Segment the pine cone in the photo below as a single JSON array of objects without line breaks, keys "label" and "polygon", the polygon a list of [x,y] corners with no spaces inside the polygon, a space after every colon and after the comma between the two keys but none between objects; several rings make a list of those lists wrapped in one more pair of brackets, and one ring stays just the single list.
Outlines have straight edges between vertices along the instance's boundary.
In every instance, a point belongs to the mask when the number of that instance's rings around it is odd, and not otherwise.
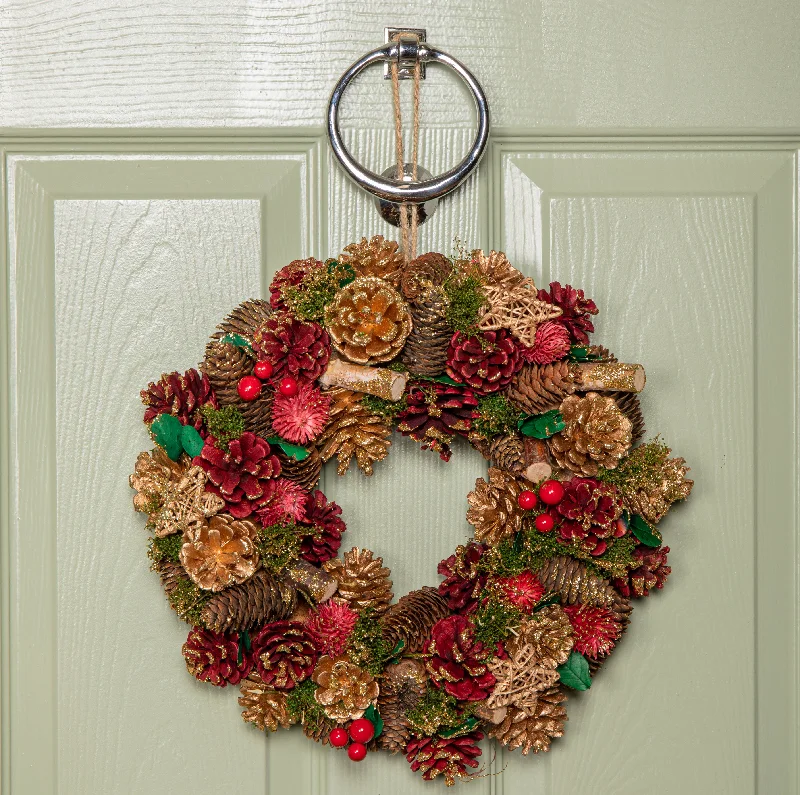
[{"label": "pine cone", "polygon": [[552,739],[563,736],[565,723],[567,719],[566,709],[561,705],[568,697],[560,685],[539,694],[536,705],[532,710],[522,710],[512,706],[508,711],[505,718],[499,725],[488,728],[488,735],[496,739],[511,750],[521,747],[521,753],[526,756],[531,749],[536,753],[549,750]]},{"label": "pine cone", "polygon": [[312,721],[306,719],[303,723],[303,731],[306,737],[316,742],[320,742],[324,745],[328,745],[330,732],[337,726],[336,722],[328,718],[323,713],[321,717],[317,717]]},{"label": "pine cone", "polygon": [[559,320],[567,328],[573,341],[580,345],[587,345],[589,341],[588,334],[594,331],[594,327],[589,315],[596,315],[599,311],[594,301],[585,298],[583,290],[577,290],[570,285],[562,285],[558,282],[550,282],[550,291],[539,289],[537,298],[562,308],[562,314]]},{"label": "pine cone", "polygon": [[384,723],[383,733],[378,737],[378,746],[393,753],[404,752],[411,737],[412,729],[406,717],[407,712],[414,709],[427,691],[427,677],[424,666],[420,661],[407,658],[396,664],[388,665],[384,672],[381,682],[381,691],[377,702],[378,711]]},{"label": "pine cone", "polygon": [[328,500],[321,491],[316,490],[306,499],[305,516],[302,525],[309,528],[309,533],[302,538],[300,550],[301,557],[313,564],[320,565],[335,557],[341,545],[341,538],[346,529],[346,525],[341,518],[342,509],[337,503]]},{"label": "pine cone", "polygon": [[[693,487],[693,481],[685,477],[689,470],[683,458],[666,458],[670,451],[668,447],[657,471],[641,479],[632,478],[630,482],[623,481],[620,486],[626,508],[632,513],[639,514],[648,522],[654,525],[659,522],[668,511],[673,502],[685,499],[689,496]],[[632,453],[632,457],[643,448],[639,447]]]},{"label": "pine cone", "polygon": [[468,734],[453,738],[433,737],[421,737],[413,739],[408,745],[406,756],[413,772],[422,771],[423,779],[429,781],[435,779],[439,774],[443,775],[447,786],[452,786],[457,778],[468,779],[472,777],[467,768],[478,768],[477,757],[481,756],[481,750],[477,743],[483,739],[483,732],[475,731]]},{"label": "pine cone", "polygon": [[622,413],[612,398],[588,391],[582,398],[576,395],[565,398],[561,405],[561,412],[567,427],[547,440],[551,453],[560,466],[587,477],[594,477],[601,467],[614,470],[631,445],[631,423]]},{"label": "pine cone", "polygon": [[545,365],[526,365],[522,367],[506,390],[506,395],[519,410],[532,415],[538,415],[555,408],[559,408],[563,399],[574,391],[574,380],[567,362],[556,362]]},{"label": "pine cone", "polygon": [[436,376],[444,373],[452,331],[445,318],[445,300],[439,292],[432,292],[411,302],[410,309],[413,322],[413,328],[403,348],[402,361],[413,375]]},{"label": "pine cone", "polygon": [[349,360],[359,364],[372,364],[389,361],[399,354],[412,328],[412,319],[406,303],[400,295],[387,281],[374,277],[360,277],[338,291],[334,299],[325,309],[325,323],[328,328],[336,350]]},{"label": "pine cone", "polygon": [[326,392],[332,399],[329,422],[316,439],[322,460],[327,461],[335,455],[338,461],[337,471],[340,476],[345,474],[354,455],[359,467],[366,476],[373,475],[373,464],[384,459],[387,455],[391,440],[391,427],[384,418],[371,412],[361,402],[363,394],[343,389],[334,389]]},{"label": "pine cone", "polygon": [[470,507],[465,518],[475,529],[475,540],[496,546],[502,539],[519,531],[522,527],[523,512],[518,503],[519,494],[527,488],[520,479],[509,473],[491,466],[488,472],[488,482],[481,477],[476,480],[475,489],[466,496]]},{"label": "pine cone", "polygon": [[344,657],[335,658],[322,656],[313,672],[313,680],[319,686],[314,695],[316,700],[324,709],[327,716],[338,722],[357,719],[363,716],[365,710],[378,699],[379,686],[372,676]]},{"label": "pine cone", "polygon": [[631,447],[635,446],[644,436],[646,431],[645,422],[641,409],[639,397],[636,393],[624,392],[609,392],[604,394],[613,399],[620,410],[623,414],[631,423]]},{"label": "pine cone", "polygon": [[238,334],[251,343],[255,331],[273,314],[269,302],[262,299],[252,299],[242,303],[233,310],[218,327],[219,337],[229,334]]},{"label": "pine cone", "polygon": [[371,608],[378,614],[385,613],[393,597],[390,570],[384,567],[382,557],[373,558],[373,553],[369,550],[364,550],[354,547],[341,559],[335,558],[327,561],[323,567],[338,581],[338,595],[350,603],[359,612]]},{"label": "pine cone", "polygon": [[317,322],[301,322],[287,312],[281,312],[270,317],[254,331],[252,341],[253,349],[259,359],[268,361],[273,365],[272,382],[277,383],[281,378],[289,376],[310,381],[316,380],[326,369],[330,356],[330,338],[327,331]]},{"label": "pine cone", "polygon": [[284,292],[287,288],[297,286],[310,273],[324,267],[323,263],[312,257],[304,260],[295,260],[277,271],[270,285],[270,305],[277,310],[286,310],[287,308],[284,302]]},{"label": "pine cone", "polygon": [[420,256],[408,263],[403,270],[401,278],[401,289],[404,297],[410,301],[426,298],[431,292],[443,286],[453,272],[454,267],[450,260],[440,253],[430,252]]},{"label": "pine cone", "polygon": [[305,459],[299,461],[283,452],[282,448],[276,447],[274,451],[281,467],[281,476],[298,484],[308,491],[313,491],[320,480],[323,462],[317,448],[312,445],[307,445],[308,455]]},{"label": "pine cone", "polygon": [[489,441],[487,450],[489,459],[494,467],[520,476],[527,466],[525,454],[525,445],[521,434],[512,434],[495,436]]},{"label": "pine cone", "polygon": [[511,265],[504,252],[491,250],[487,256],[481,249],[471,251],[471,263],[485,284],[503,288],[508,291],[527,282],[533,284],[531,280]]},{"label": "pine cone", "polygon": [[422,449],[429,449],[437,451],[442,459],[448,462],[451,456],[450,443],[456,434],[467,435],[471,429],[473,420],[479,416],[477,409],[478,402],[476,396],[470,389],[434,382],[412,382],[406,392],[407,406],[398,416],[398,429],[402,434],[422,443]]},{"label": "pine cone", "polygon": [[[242,584],[230,587],[211,597],[201,613],[201,620],[206,627],[216,632],[241,632],[251,630],[265,623],[285,620],[291,616],[297,604],[297,589],[288,581],[274,575],[263,569],[259,569],[252,577]],[[165,580],[165,590],[169,587]]]},{"label": "pine cone", "polygon": [[662,589],[672,569],[667,563],[667,555],[670,550],[669,547],[650,548],[639,545],[634,549],[633,558],[637,565],[627,573],[624,578],[618,578],[614,580],[614,585],[624,597],[641,597],[648,596],[651,589],[655,588]]},{"label": "pine cone", "polygon": [[566,662],[574,644],[571,624],[567,615],[559,605],[551,605],[536,612],[531,617],[524,620],[520,626],[518,637],[509,644],[509,651],[513,653],[518,645],[531,645],[536,663],[544,668],[554,668]]},{"label": "pine cone", "polygon": [[225,514],[212,516],[209,522],[186,534],[180,552],[180,561],[190,578],[202,589],[217,592],[232,585],[240,584],[253,575],[259,564],[259,558],[255,545],[255,540],[258,530],[253,523],[245,520],[238,521]]},{"label": "pine cone", "polygon": [[249,674],[255,664],[252,652],[242,650],[242,660],[238,662],[239,644],[234,638],[195,626],[190,632],[182,650],[188,671],[200,681],[206,681],[216,686],[224,687],[228,684],[234,685]]},{"label": "pine cone", "polygon": [[276,690],[266,685],[256,671],[252,673],[240,683],[241,695],[238,700],[239,705],[245,708],[241,715],[244,721],[252,723],[263,731],[276,731],[278,727],[289,728],[292,722],[287,705],[287,697],[285,693]]},{"label": "pine cone", "polygon": [[447,607],[452,612],[466,615],[473,612],[477,607],[487,580],[487,575],[477,569],[477,565],[486,550],[486,545],[470,542],[466,546],[460,545],[452,555],[438,564],[437,572],[445,578],[438,588],[438,593],[447,600]]},{"label": "pine cone", "polygon": [[256,671],[265,684],[280,690],[290,690],[310,676],[316,663],[318,654],[315,648],[313,637],[303,624],[286,621],[280,621],[265,625],[252,639],[252,647],[255,658]]},{"label": "pine cone", "polygon": [[618,361],[616,356],[605,347],[601,345],[589,345],[587,348],[587,353],[591,360],[599,362],[610,363]]},{"label": "pine cone", "polygon": [[189,578],[181,565],[166,558],[164,558],[152,567],[158,572],[167,598],[169,599],[178,587],[184,582],[188,582]]},{"label": "pine cone", "polygon": [[565,542],[577,542],[580,546],[581,550],[595,556],[599,556],[605,552],[608,543],[606,539],[620,537],[627,533],[627,527],[619,521],[623,508],[622,499],[614,486],[589,478],[575,477],[563,484],[564,496],[555,508],[550,510],[550,515],[557,520],[559,537]]},{"label": "pine cone", "polygon": [[158,382],[151,382],[146,390],[141,391],[141,398],[146,408],[144,415],[144,423],[150,423],[161,413],[167,413],[177,417],[184,424],[192,425],[198,431],[203,430],[203,417],[199,408],[207,404],[215,408],[220,407],[208,377],[191,368],[182,375],[177,372],[162,375]]},{"label": "pine cone", "polygon": [[359,243],[354,243],[346,246],[339,258],[340,263],[351,266],[358,277],[375,277],[385,280],[394,286],[398,286],[404,262],[403,255],[398,249],[398,242],[386,240],[381,235],[377,235],[368,240],[364,237]]},{"label": "pine cone", "polygon": [[496,392],[507,386],[523,364],[519,345],[509,331],[503,328],[486,331],[479,336],[467,336],[458,331],[453,336],[449,344],[446,370],[448,375],[455,380],[466,384],[480,394],[488,394]]},{"label": "pine cone", "polygon": [[449,612],[446,599],[438,593],[437,589],[427,586],[402,596],[396,604],[390,606],[383,619],[383,637],[392,651],[400,641],[404,642],[403,653],[416,653],[421,651],[429,637],[432,627],[441,619],[447,616]]}]

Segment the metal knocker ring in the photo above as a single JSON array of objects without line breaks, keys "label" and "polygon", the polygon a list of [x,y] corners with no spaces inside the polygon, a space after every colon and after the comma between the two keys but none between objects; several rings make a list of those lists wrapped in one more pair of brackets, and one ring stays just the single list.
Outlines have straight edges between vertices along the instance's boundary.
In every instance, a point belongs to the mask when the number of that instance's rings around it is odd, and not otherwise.
[{"label": "metal knocker ring", "polygon": [[[327,130],[333,153],[347,174],[357,185],[382,199],[396,203],[420,204],[446,195],[462,184],[479,162],[488,141],[489,115],[487,99],[480,84],[470,71],[456,59],[435,47],[422,43],[411,45],[398,42],[393,42],[367,53],[351,65],[340,78],[333,90],[329,101]],[[405,60],[409,57],[409,51],[418,58],[421,64],[437,62],[448,66],[456,72],[471,90],[476,105],[478,120],[477,136],[469,152],[454,168],[439,176],[419,182],[403,182],[399,180],[384,178],[360,165],[347,150],[343,142],[339,126],[339,106],[346,88],[355,77],[366,68],[375,63]]]}]

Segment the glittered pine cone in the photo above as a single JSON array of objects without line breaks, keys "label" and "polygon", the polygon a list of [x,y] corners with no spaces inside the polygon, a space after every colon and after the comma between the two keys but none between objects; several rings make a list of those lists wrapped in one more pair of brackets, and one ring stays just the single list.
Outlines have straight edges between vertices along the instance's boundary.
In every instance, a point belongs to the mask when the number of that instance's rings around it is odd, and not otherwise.
[{"label": "glittered pine cone", "polygon": [[667,563],[667,555],[671,549],[667,546],[654,548],[638,545],[633,551],[634,568],[630,569],[624,578],[617,578],[613,581],[616,589],[625,597],[647,597],[653,588],[662,589],[671,571],[671,567]]},{"label": "glittered pine cone", "polygon": [[506,390],[507,397],[519,410],[532,415],[537,415],[559,407],[564,398],[571,394],[575,388],[573,376],[570,371],[569,363],[559,361],[551,364],[539,365],[532,364],[523,366],[515,376]]},{"label": "glittered pine cone", "polygon": [[631,446],[631,422],[624,415],[611,397],[606,397],[595,392],[588,392],[583,397],[572,395],[563,400],[560,408],[566,427],[549,439],[548,444],[552,455],[560,466],[587,477],[594,477],[601,468],[614,469]]},{"label": "glittered pine cone", "polygon": [[300,552],[301,557],[313,564],[320,565],[335,557],[341,545],[342,535],[346,529],[345,523],[341,518],[342,508],[333,501],[328,501],[324,494],[316,489],[306,500],[305,511],[305,517],[300,526],[308,527],[308,533],[302,537]]},{"label": "glittered pine cone", "polygon": [[287,308],[284,302],[284,292],[287,288],[299,285],[303,278],[313,271],[324,267],[322,262],[312,257],[302,260],[295,260],[277,271],[270,284],[270,304],[273,309],[279,310],[286,310]]},{"label": "glittered pine cone", "polygon": [[[656,471],[651,473],[640,482],[638,478],[633,478],[628,482],[623,482],[620,486],[626,508],[632,513],[641,515],[650,524],[655,525],[664,517],[674,502],[685,499],[690,495],[694,482],[686,477],[689,470],[683,458],[667,458],[670,448],[666,448]],[[647,444],[633,451],[632,456],[640,457],[636,454]]]},{"label": "glittered pine cone", "polygon": [[257,526],[246,520],[236,520],[225,514],[212,516],[208,523],[186,533],[180,552],[180,561],[190,578],[202,589],[217,592],[232,585],[240,584],[253,575],[259,564],[259,557],[255,545]]},{"label": "glittered pine cone", "polygon": [[563,610],[567,615],[571,624],[574,642],[574,650],[586,657],[589,662],[600,662],[609,655],[615,646],[615,641],[621,636],[623,628],[621,623],[609,607],[598,607],[582,604],[566,605]]},{"label": "glittered pine cone", "polygon": [[313,673],[313,681],[319,686],[314,695],[315,699],[323,708],[328,717],[340,723],[362,717],[366,709],[377,700],[380,689],[378,684],[371,675],[344,657],[333,658],[326,655],[321,657]]},{"label": "glittered pine cone", "polygon": [[595,556],[603,554],[607,547],[606,539],[620,537],[627,533],[627,526],[619,521],[623,508],[622,498],[613,486],[591,478],[576,478],[564,482],[564,497],[551,513],[559,521],[558,532],[561,539],[566,542],[577,542],[583,551]]},{"label": "glittered pine cone", "polygon": [[456,381],[466,384],[480,394],[490,394],[506,387],[523,364],[519,345],[511,333],[504,328],[483,332],[479,335],[467,336],[458,331],[452,336],[448,350],[446,373]]},{"label": "glittered pine cone", "polygon": [[195,626],[190,632],[182,650],[188,671],[200,681],[206,681],[216,686],[224,687],[228,684],[237,685],[240,680],[248,675],[253,668],[254,660],[252,652],[242,649],[239,662],[239,644],[235,638]]},{"label": "glittered pine cone", "polygon": [[453,612],[465,615],[472,613],[477,607],[487,580],[487,575],[476,567],[486,550],[486,545],[474,542],[457,547],[455,553],[439,563],[437,570],[439,574],[445,578],[438,586],[438,593],[447,600],[448,609]]},{"label": "glittered pine cone", "polygon": [[431,679],[437,688],[444,689],[448,694],[461,701],[480,701],[486,699],[491,693],[496,681],[486,664],[487,659],[491,656],[491,651],[474,638],[474,627],[466,617],[455,615],[442,619],[433,626],[430,639],[426,647],[427,660],[426,667]]},{"label": "glittered pine cone", "polygon": [[477,759],[481,754],[481,750],[477,743],[483,739],[483,732],[473,731],[468,734],[452,738],[434,737],[420,737],[412,739],[406,750],[406,758],[411,764],[412,771],[416,772],[421,771],[423,779],[429,781],[435,779],[438,775],[442,775],[447,786],[452,786],[458,778],[470,779],[472,775],[467,768],[475,768],[479,766]]},{"label": "glittered pine cone", "polygon": [[326,307],[325,322],[336,350],[349,360],[359,364],[372,364],[389,361],[399,354],[412,328],[412,319],[407,304],[400,295],[388,282],[376,277],[360,277],[338,291],[333,301]]},{"label": "glittered pine cone", "polygon": [[398,416],[398,429],[402,434],[422,443],[422,448],[434,450],[447,462],[451,457],[450,442],[456,434],[467,436],[472,427],[473,422],[479,415],[477,409],[478,401],[474,391],[462,387],[433,382],[413,382],[408,386],[406,396],[407,406]]},{"label": "glittered pine cone", "polygon": [[289,376],[301,380],[315,381],[324,371],[330,358],[330,338],[327,331],[319,324],[313,321],[305,322],[296,319],[287,312],[281,312],[270,317],[254,331],[252,341],[253,349],[259,359],[269,361],[273,367],[271,380],[276,383],[282,378]]},{"label": "glittered pine cone", "polygon": [[390,606],[383,617],[383,638],[390,650],[394,650],[399,642],[403,642],[403,653],[416,653],[422,651],[430,635],[433,626],[441,619],[447,616],[449,612],[445,598],[434,588],[426,586],[418,590],[412,591],[400,598],[396,604]]},{"label": "glittered pine cone", "polygon": [[551,739],[563,736],[567,713],[562,704],[568,697],[561,686],[556,686],[539,694],[535,706],[531,709],[520,709],[513,706],[509,708],[503,721],[499,725],[488,727],[488,736],[494,738],[511,750],[521,748],[522,755],[527,755],[532,749],[534,753],[549,751]]},{"label": "glittered pine cone", "polygon": [[518,645],[525,644],[532,646],[534,658],[538,665],[547,668],[554,668],[566,662],[574,644],[571,624],[567,615],[559,605],[550,605],[538,611],[528,618],[524,619],[519,629],[517,637],[509,644],[509,652],[513,652]]},{"label": "glittered pine cone", "polygon": [[395,287],[399,285],[404,259],[399,249],[397,242],[384,239],[382,235],[377,235],[368,240],[364,237],[359,243],[354,243],[346,246],[339,258],[340,263],[351,266],[358,277],[375,277],[385,280]]},{"label": "glittered pine cone", "polygon": [[182,375],[177,372],[162,375],[159,381],[150,383],[146,389],[141,391],[141,399],[145,406],[144,423],[150,423],[159,415],[165,413],[175,416],[184,424],[191,425],[200,432],[203,427],[203,417],[199,409],[207,404],[217,409],[219,405],[208,377],[194,369],[189,369]]},{"label": "glittered pine cone", "polygon": [[452,331],[445,317],[446,303],[441,293],[435,291],[410,302],[410,310],[413,321],[413,328],[403,348],[402,360],[412,375],[435,376],[444,373]]},{"label": "glittered pine cone", "polygon": [[252,647],[255,657],[255,668],[264,683],[279,690],[290,690],[310,676],[317,661],[317,654],[313,636],[303,624],[287,621],[280,621],[265,625],[252,639]]},{"label": "glittered pine cone", "polygon": [[232,586],[212,596],[204,606],[200,617],[203,624],[209,629],[216,632],[240,632],[249,631],[266,623],[285,620],[291,616],[297,605],[297,589],[288,579],[273,574],[261,568],[250,578],[241,584]]},{"label": "glittered pine cone", "polygon": [[527,487],[524,481],[507,472],[490,466],[488,473],[488,482],[481,477],[476,480],[475,489],[466,496],[469,506],[466,517],[468,522],[475,528],[475,540],[496,546],[502,539],[519,531],[522,527],[523,511],[518,502],[518,497]]},{"label": "glittered pine cone", "polygon": [[442,287],[453,272],[454,267],[451,261],[441,253],[430,252],[422,255],[411,261],[403,269],[400,283],[402,292],[405,298],[411,301],[423,299],[438,288]]},{"label": "glittered pine cone", "polygon": [[594,327],[590,317],[599,311],[594,301],[585,298],[583,290],[574,288],[570,285],[562,285],[558,282],[551,282],[549,291],[544,289],[538,290],[538,298],[561,308],[562,314],[559,320],[567,329],[573,342],[579,345],[587,345],[589,341],[588,333],[594,332]]},{"label": "glittered pine cone", "polygon": [[387,665],[381,680],[381,689],[377,704],[378,711],[384,723],[383,733],[378,737],[378,747],[394,753],[404,752],[412,733],[412,727],[406,716],[409,711],[414,710],[427,691],[427,677],[424,664],[416,659],[404,658],[399,663]]},{"label": "glittered pine cone", "polygon": [[248,431],[239,438],[230,441],[228,453],[216,447],[214,438],[208,437],[200,456],[193,458],[193,464],[201,467],[207,473],[209,481],[207,489],[225,500],[228,511],[236,518],[245,518],[251,515],[265,494],[265,482],[280,475],[280,463],[265,440]]},{"label": "glittered pine cone", "polygon": [[393,597],[390,570],[383,566],[382,557],[373,557],[372,551],[355,547],[344,555],[342,559],[334,558],[324,563],[324,569],[338,581],[338,596],[346,600],[355,609],[360,612],[370,608],[380,615],[386,611]]},{"label": "glittered pine cone", "polygon": [[288,455],[279,447],[273,450],[280,463],[281,469],[281,476],[296,483],[308,491],[313,491],[319,482],[323,464],[319,451],[315,446],[307,444],[308,456],[302,460],[298,460]]},{"label": "glittered pine cone", "polygon": [[286,693],[274,689],[263,682],[257,672],[252,672],[247,678],[242,680],[240,684],[241,695],[238,699],[239,706],[243,707],[242,717],[245,722],[253,723],[256,727],[264,731],[275,731],[280,727],[288,729],[293,722],[288,709]]}]

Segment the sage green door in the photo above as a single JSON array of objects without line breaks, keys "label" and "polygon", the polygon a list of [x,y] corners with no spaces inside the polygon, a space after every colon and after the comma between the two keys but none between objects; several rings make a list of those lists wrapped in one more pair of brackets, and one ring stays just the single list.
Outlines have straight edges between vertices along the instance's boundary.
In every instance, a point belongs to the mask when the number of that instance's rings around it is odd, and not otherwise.
[{"label": "sage green door", "polygon": [[[266,736],[240,721],[235,692],[201,685],[186,673],[180,649],[187,630],[170,611],[146,560],[143,521],[132,510],[127,478],[138,451],[147,446],[137,391],[158,375],[199,361],[207,334],[235,303],[264,292],[273,271],[295,257],[335,255],[360,236],[393,232],[330,160],[322,127],[329,89],[348,64],[382,42],[384,25],[426,27],[429,40],[464,61],[485,85],[493,115],[492,141],[477,176],[444,201],[421,233],[420,250],[451,251],[456,236],[469,247],[499,248],[541,285],[555,279],[584,287],[601,308],[596,337],[626,360],[644,363],[649,379],[642,399],[649,426],[689,460],[696,483],[691,502],[675,510],[666,528],[673,574],[666,588],[636,607],[631,631],[590,692],[570,698],[567,732],[548,755],[487,752],[485,776],[469,785],[471,794],[788,795],[798,792],[798,308],[799,5],[791,0],[585,3],[572,0],[364,3],[273,0],[85,2],[6,0],[0,16],[3,242],[0,450],[2,454],[2,792],[6,795],[181,794],[411,795],[442,790],[412,774],[403,758],[374,754],[359,766],[292,731]],[[465,496],[484,464],[462,447],[448,466],[398,439],[372,479],[326,471],[323,490],[345,508],[348,544],[372,547],[392,569],[396,595],[437,580],[436,563],[467,537]],[[452,76],[432,67],[423,86],[421,163],[437,174],[456,161],[472,140],[471,103]],[[375,70],[348,93],[343,112],[349,145],[360,161],[381,172],[393,159],[389,87]]]}]

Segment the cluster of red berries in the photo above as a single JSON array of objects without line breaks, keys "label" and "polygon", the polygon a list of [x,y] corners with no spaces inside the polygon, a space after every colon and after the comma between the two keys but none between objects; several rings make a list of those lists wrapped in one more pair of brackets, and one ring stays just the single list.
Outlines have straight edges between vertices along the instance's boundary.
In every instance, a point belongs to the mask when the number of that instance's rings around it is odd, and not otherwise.
[{"label": "cluster of red berries", "polygon": [[330,744],[337,749],[347,746],[348,757],[353,761],[361,761],[367,756],[367,745],[375,735],[375,729],[373,724],[368,718],[359,718],[352,722],[348,731],[341,727],[334,728],[329,735]]},{"label": "cluster of red berries", "polygon": [[[272,363],[266,360],[258,360],[254,366],[253,375],[244,376],[237,382],[237,390],[241,400],[252,401],[259,397],[262,388],[263,382],[271,378],[274,369]],[[298,390],[298,384],[295,378],[288,376],[281,379],[278,385],[278,391],[288,397],[294,396]]]},{"label": "cluster of red berries", "polygon": [[[521,492],[518,497],[518,504],[524,511],[533,510],[539,501],[548,506],[555,506],[563,499],[565,492],[563,485],[555,480],[546,480],[540,485],[538,496],[533,490],[526,490]],[[550,532],[554,526],[554,519],[550,514],[545,512],[536,517],[535,524],[536,529],[541,532]]]}]

